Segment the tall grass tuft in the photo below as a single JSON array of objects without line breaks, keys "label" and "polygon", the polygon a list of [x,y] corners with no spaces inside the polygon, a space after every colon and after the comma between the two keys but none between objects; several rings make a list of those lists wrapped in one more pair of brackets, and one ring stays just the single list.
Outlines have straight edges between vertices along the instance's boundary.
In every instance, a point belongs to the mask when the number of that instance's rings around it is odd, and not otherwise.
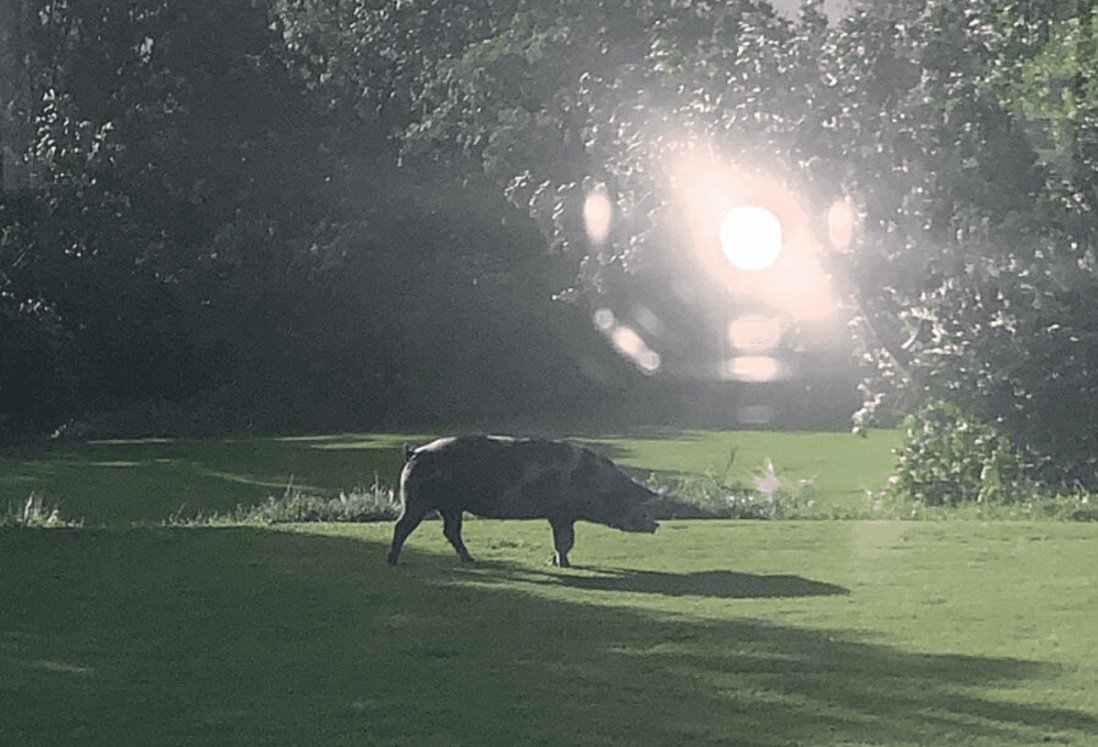
[{"label": "tall grass tuft", "polygon": [[0,511],[0,526],[39,527],[78,526],[80,522],[63,519],[58,505],[47,504],[43,496],[36,491],[32,491],[21,507],[15,503],[9,503],[4,511]]}]

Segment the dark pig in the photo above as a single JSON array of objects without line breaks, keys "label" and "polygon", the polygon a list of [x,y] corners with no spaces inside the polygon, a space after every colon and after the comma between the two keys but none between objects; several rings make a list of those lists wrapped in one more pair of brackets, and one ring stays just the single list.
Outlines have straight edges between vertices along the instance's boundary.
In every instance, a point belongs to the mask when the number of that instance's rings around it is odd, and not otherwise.
[{"label": "dark pig", "polygon": [[644,504],[660,497],[625,474],[608,459],[587,448],[563,442],[540,439],[524,439],[496,436],[471,435],[439,439],[416,449],[405,448],[406,463],[401,474],[400,490],[402,513],[395,526],[387,563],[395,566],[405,540],[429,512],[437,509],[444,521],[443,532],[463,562],[473,562],[461,536],[463,510],[487,518],[548,519],[552,528],[555,552],[552,562],[563,567],[569,566],[568,554],[574,543],[574,522],[581,519],[633,532],[654,532],[658,525]]}]

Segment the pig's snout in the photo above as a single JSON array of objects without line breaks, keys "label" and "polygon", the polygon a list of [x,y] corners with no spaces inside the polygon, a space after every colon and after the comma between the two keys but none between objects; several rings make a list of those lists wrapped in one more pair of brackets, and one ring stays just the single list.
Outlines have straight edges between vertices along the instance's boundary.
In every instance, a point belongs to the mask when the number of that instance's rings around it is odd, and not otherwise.
[{"label": "pig's snout", "polygon": [[631,515],[625,528],[627,531],[649,533],[653,533],[659,528],[659,523],[647,514]]}]

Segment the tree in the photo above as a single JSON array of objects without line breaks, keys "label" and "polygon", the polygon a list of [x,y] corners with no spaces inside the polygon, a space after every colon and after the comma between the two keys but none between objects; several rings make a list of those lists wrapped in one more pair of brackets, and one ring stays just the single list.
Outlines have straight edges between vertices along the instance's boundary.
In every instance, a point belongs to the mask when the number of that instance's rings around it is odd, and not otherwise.
[{"label": "tree", "polygon": [[[756,3],[510,3],[498,9],[472,8],[474,22],[450,27],[443,50],[417,44],[413,30],[445,17],[444,3],[416,4],[415,20],[392,17],[385,31],[398,47],[407,38],[421,54],[408,56],[414,117],[403,134],[407,157],[474,161],[537,220],[553,249],[573,260],[579,294],[599,294],[623,271],[636,271],[678,239],[668,189],[671,156],[715,144],[723,157],[781,162],[818,208],[845,194],[861,213],[858,252],[830,260],[848,277],[866,322],[866,354],[880,372],[866,383],[868,419],[892,390],[903,392],[908,406],[944,399],[1007,433],[1017,448],[1030,453],[1049,481],[1094,481],[1098,436],[1091,413],[1098,410],[1098,319],[1084,301],[1096,291],[1092,199],[1087,74],[1092,15],[1072,16],[1060,10],[1051,25],[1037,26],[1025,5],[994,2],[962,6],[937,0],[911,1],[881,14],[865,8],[829,29],[817,3],[805,3],[798,22],[788,22]],[[1040,139],[1025,116],[1043,103],[1051,49],[1018,41],[1035,28],[1047,30],[1042,45],[1075,39],[1071,93]],[[582,201],[595,188],[610,196],[617,218],[606,241],[592,245],[583,229]],[[351,65],[341,72],[370,91],[370,70]],[[1052,153],[1073,165],[1058,169]]]},{"label": "tree", "polygon": [[[524,404],[584,389],[563,338],[591,337],[590,325],[551,305],[537,243],[527,221],[494,192],[489,199],[465,173],[402,162],[393,133],[410,123],[414,112],[402,86],[416,84],[419,61],[446,49],[435,35],[463,20],[461,8],[450,9],[412,35],[432,47],[390,48],[397,30],[382,23],[393,4],[125,1],[90,4],[34,3],[27,39],[33,106],[31,147],[41,172],[41,190],[0,197],[0,314],[19,323],[0,327],[0,431],[48,429],[68,417],[88,417],[106,429],[129,432],[255,427],[273,429],[368,426],[402,415],[426,421],[522,411]],[[320,55],[318,44],[365,29],[361,54]],[[369,88],[338,71],[368,62]],[[335,25],[365,13],[376,25]]]},{"label": "tree", "polygon": [[[875,357],[885,372],[902,381],[912,407],[941,400],[956,404],[968,416],[1001,428],[1045,481],[1094,483],[1098,435],[1091,413],[1097,403],[1098,321],[1084,300],[1096,291],[1091,187],[1057,168],[1039,128],[1025,118],[1016,78],[1036,57],[1018,38],[1028,36],[1029,21],[1009,7],[962,8],[928,1],[897,31],[910,81],[888,105],[889,125],[871,129],[863,150],[897,154],[893,170],[860,187],[864,195],[892,195],[887,203],[867,206],[866,238],[856,270],[865,288],[885,288],[879,302],[893,332]],[[875,20],[863,13],[851,25],[869,27]]]},{"label": "tree", "polygon": [[[286,190],[284,184],[321,184],[314,139],[300,137],[310,123],[298,84],[287,74],[283,47],[263,3],[179,3],[150,1],[141,3],[25,4],[28,87],[33,91],[31,146],[41,182],[34,195],[5,194],[0,209],[0,270],[6,307],[38,310],[36,334],[22,334],[28,323],[0,328],[0,347],[16,353],[0,361],[0,417],[61,399],[64,406],[42,406],[34,421],[39,426],[87,411],[123,407],[135,401],[180,403],[240,375],[239,342],[265,336],[261,325],[246,331],[236,322],[274,296],[303,237],[298,226],[314,223],[319,190]],[[64,341],[67,353],[28,373],[29,357],[18,353],[36,337],[50,351]],[[25,396],[50,380],[49,371],[58,369],[65,384],[53,398]],[[282,310],[268,302],[262,320],[270,329]],[[256,275],[244,284],[236,276],[251,267]]]}]

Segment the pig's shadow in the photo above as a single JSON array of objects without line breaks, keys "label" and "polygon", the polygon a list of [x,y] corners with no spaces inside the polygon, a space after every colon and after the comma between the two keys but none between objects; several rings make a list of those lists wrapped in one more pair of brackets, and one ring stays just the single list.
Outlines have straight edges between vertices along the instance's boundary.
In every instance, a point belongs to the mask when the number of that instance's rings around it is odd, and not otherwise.
[{"label": "pig's shadow", "polygon": [[794,575],[762,575],[720,570],[674,573],[611,568],[581,567],[580,570],[593,571],[599,575],[545,574],[543,582],[575,588],[659,594],[671,596],[701,596],[723,598],[771,598],[846,595],[850,591],[843,587]]}]

